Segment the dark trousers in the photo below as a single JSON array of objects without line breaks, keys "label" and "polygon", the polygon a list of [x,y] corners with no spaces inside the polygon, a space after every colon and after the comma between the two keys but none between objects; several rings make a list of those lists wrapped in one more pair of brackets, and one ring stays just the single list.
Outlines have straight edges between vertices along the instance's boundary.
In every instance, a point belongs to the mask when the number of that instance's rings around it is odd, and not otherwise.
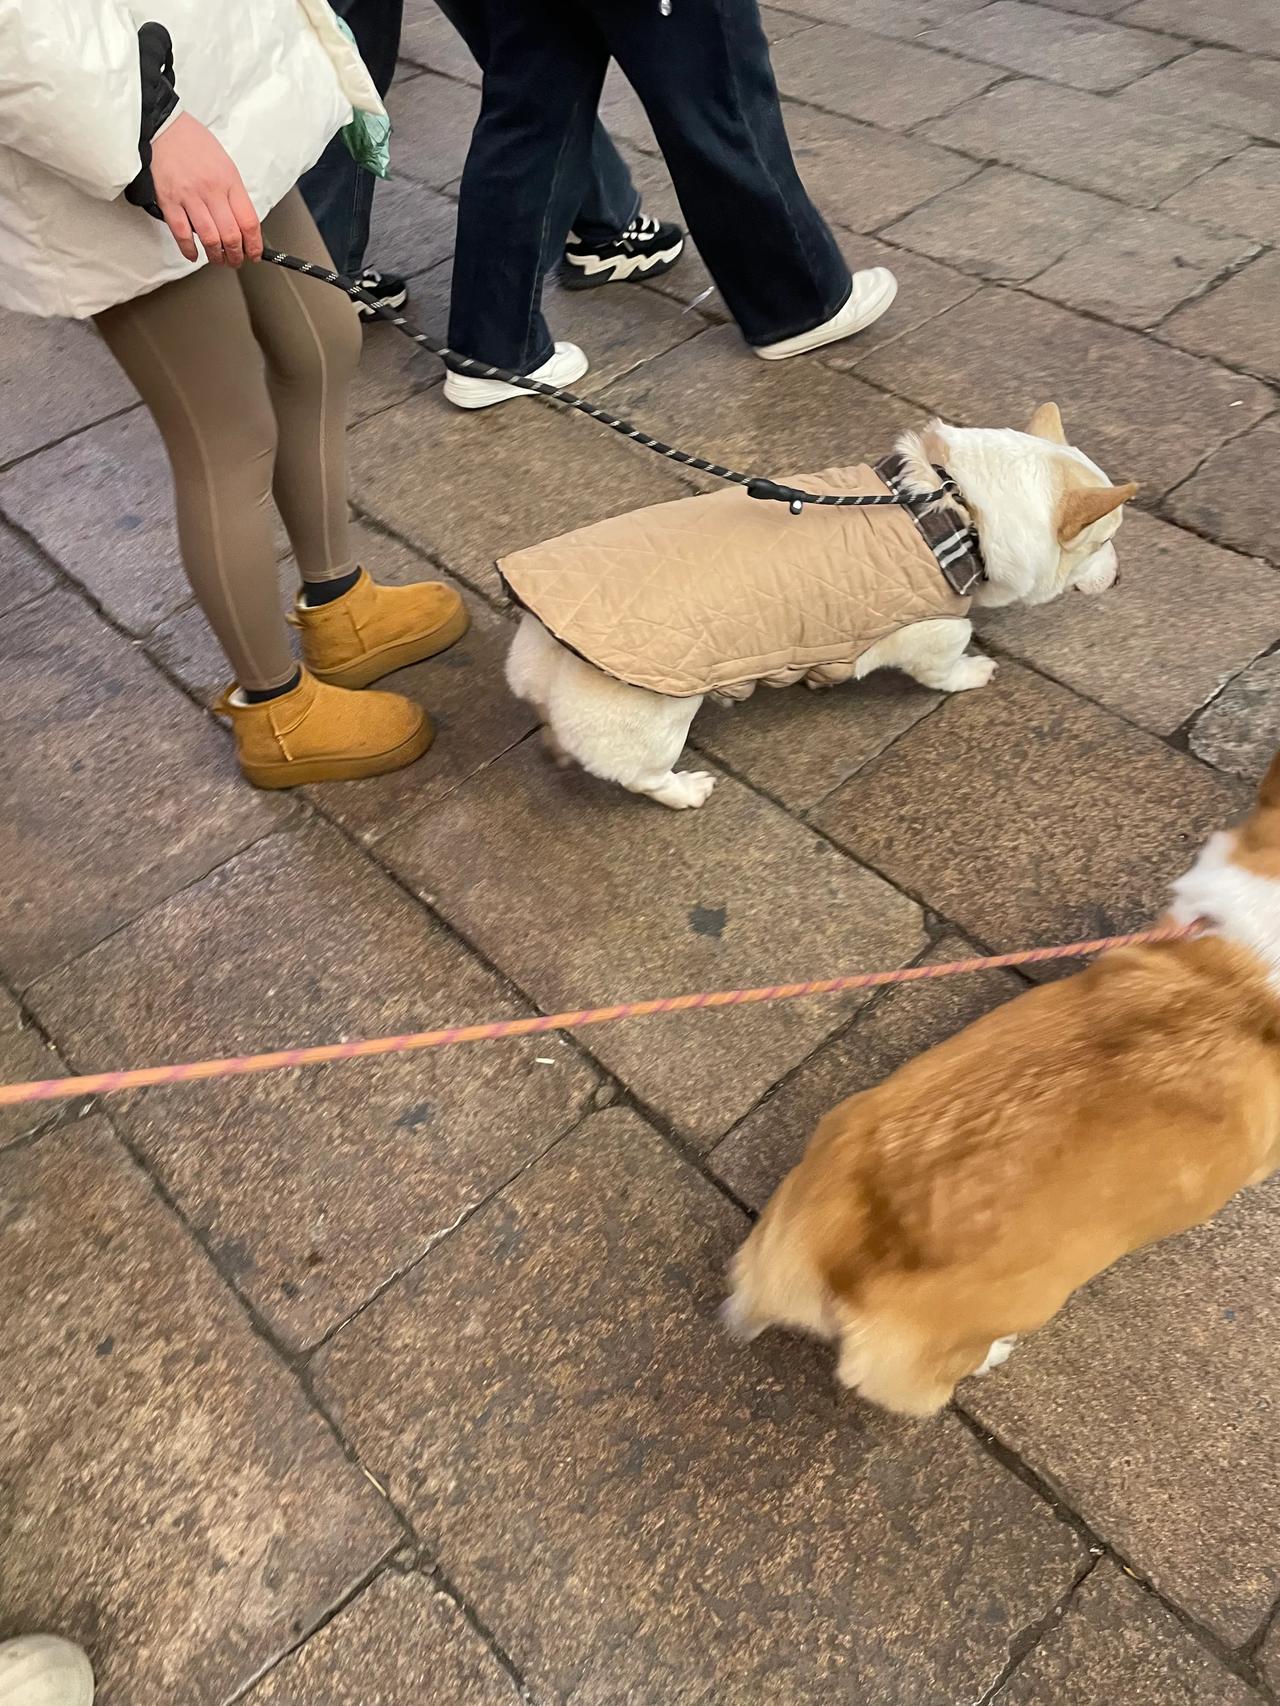
[{"label": "dark trousers", "polygon": [[[376,178],[355,163],[338,135],[301,182],[302,192],[336,265],[350,277],[358,273],[365,262]],[[597,122],[582,180],[572,228],[587,242],[607,242],[624,230],[639,212],[640,198],[628,169],[606,131]],[[393,78],[402,29],[403,0],[336,0],[335,9],[347,22],[380,94],[385,96]],[[483,70],[488,56],[487,0],[438,0],[439,8],[458,32]],[[558,257],[558,246],[551,242],[546,259],[548,268]],[[394,269],[395,256],[388,256],[383,264]],[[392,139],[393,169],[396,144]]]},{"label": "dark trousers", "polygon": [[[369,235],[375,177],[353,160],[340,134],[333,138],[315,166],[301,178],[300,189],[336,268],[350,276],[358,274],[364,264]],[[403,21],[403,0],[332,0],[333,9],[346,21],[380,97],[388,93],[395,71]]]},{"label": "dark trousers", "polygon": [[[617,237],[635,218],[640,208],[640,197],[626,165],[607,132],[597,121],[594,126],[586,169],[578,194],[578,206],[571,219],[574,232],[587,243],[607,242]],[[464,41],[482,70],[486,68],[489,57],[488,0],[436,0],[436,4]],[[546,263],[549,267],[559,256],[559,244],[551,240]]]},{"label": "dark trousers", "polygon": [[554,346],[539,303],[547,260],[573,225],[608,60],[615,57],[643,103],[667,163],[691,234],[743,334],[752,344],[766,344],[809,330],[840,310],[850,291],[850,274],[834,238],[801,185],[787,137],[756,0],[671,0],[670,16],[662,16],[657,0],[471,0],[484,8],[489,40],[482,109],[463,174],[449,339],[454,349],[498,366],[528,372],[549,358]]}]

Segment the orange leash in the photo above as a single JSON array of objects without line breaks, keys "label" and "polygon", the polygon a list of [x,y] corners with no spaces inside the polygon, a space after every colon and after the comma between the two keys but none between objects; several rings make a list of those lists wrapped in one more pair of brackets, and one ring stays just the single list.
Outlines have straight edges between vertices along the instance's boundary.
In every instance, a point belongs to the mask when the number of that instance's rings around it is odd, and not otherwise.
[{"label": "orange leash", "polygon": [[0,1107],[85,1096],[117,1094],[159,1085],[203,1081],[366,1058],[584,1027],[663,1013],[742,1006],[964,974],[1089,955],[1126,946],[1180,939],[1194,934],[1198,925],[1168,926],[1059,946],[1022,950],[1001,955],[804,982],[653,999],[548,1015],[444,1028],[402,1035],[129,1070],[119,1070],[0,1086]]}]

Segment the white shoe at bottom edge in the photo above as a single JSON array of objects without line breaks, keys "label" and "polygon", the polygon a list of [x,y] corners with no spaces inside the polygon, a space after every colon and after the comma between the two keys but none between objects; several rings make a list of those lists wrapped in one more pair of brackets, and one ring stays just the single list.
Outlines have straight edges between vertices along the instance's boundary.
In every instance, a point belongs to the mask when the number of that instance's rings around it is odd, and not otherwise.
[{"label": "white shoe at bottom edge", "polygon": [[878,267],[853,274],[851,292],[843,307],[827,321],[809,331],[772,344],[755,347],[755,354],[765,360],[781,360],[826,346],[850,336],[872,324],[886,312],[895,299],[898,289],[897,278],[888,268]]},{"label": "white shoe at bottom edge", "polygon": [[93,1706],[94,1680],[89,1660],[81,1648],[57,1636],[37,1634],[0,1642],[0,1706]]},{"label": "white shoe at bottom edge", "polygon": [[[458,408],[469,410],[486,408],[510,399],[533,394],[505,381],[468,376],[450,370],[445,378],[444,393],[447,400]],[[574,383],[589,370],[588,356],[576,345],[569,342],[557,342],[552,357],[528,376],[547,384],[563,387]]]}]

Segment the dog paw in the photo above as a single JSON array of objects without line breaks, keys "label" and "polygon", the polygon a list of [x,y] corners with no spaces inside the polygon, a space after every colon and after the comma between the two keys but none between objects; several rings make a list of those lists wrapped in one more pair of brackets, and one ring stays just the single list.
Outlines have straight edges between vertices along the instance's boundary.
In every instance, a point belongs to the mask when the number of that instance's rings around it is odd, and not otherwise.
[{"label": "dog paw", "polygon": [[666,802],[678,809],[695,809],[702,806],[710,796],[715,786],[715,778],[707,772],[689,772],[679,774],[672,779],[681,786],[670,791],[676,796]]},{"label": "dog paw", "polygon": [[548,725],[543,725],[541,732],[541,738],[545,757],[558,769],[567,769],[573,764],[573,760],[560,744]]},{"label": "dog paw", "polygon": [[983,656],[964,656],[957,661],[942,684],[943,691],[956,692],[976,689],[989,684],[997,668],[996,660]]},{"label": "dog paw", "polygon": [[1016,1335],[1011,1335],[995,1340],[991,1345],[983,1362],[974,1372],[978,1377],[987,1374],[1007,1362],[1016,1344]]}]

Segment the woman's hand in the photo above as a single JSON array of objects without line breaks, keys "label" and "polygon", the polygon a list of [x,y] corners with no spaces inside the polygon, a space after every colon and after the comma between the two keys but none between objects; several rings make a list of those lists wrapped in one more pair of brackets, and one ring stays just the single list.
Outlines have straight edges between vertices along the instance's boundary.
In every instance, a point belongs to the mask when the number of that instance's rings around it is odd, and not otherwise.
[{"label": "woman's hand", "polygon": [[245,259],[260,260],[263,247],[260,225],[235,164],[210,131],[187,113],[180,113],[153,143],[151,168],[158,204],[183,255],[189,260],[199,259],[193,235],[199,238],[211,263],[238,267]]}]

